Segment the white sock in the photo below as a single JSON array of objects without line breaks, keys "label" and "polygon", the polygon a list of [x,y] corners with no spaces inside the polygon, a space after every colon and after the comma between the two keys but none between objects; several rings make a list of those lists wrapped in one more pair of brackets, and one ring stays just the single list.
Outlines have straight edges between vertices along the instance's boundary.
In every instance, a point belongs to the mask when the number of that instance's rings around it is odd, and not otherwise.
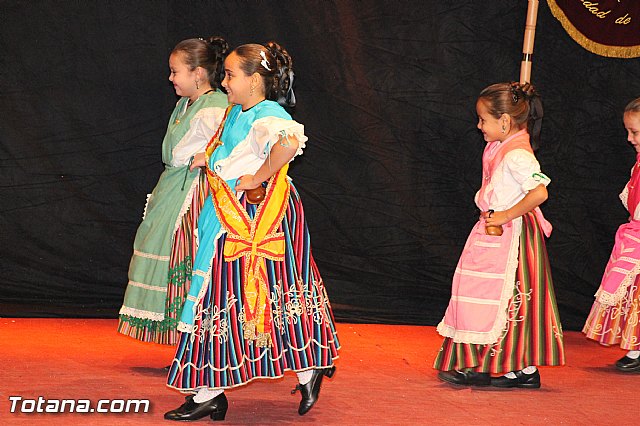
[{"label": "white sock", "polygon": [[[534,366],[529,366],[525,368],[521,371],[525,374],[533,374],[538,369]],[[510,379],[515,379],[517,378],[515,374],[515,372],[509,372],[504,375],[504,376]]]},{"label": "white sock", "polygon": [[303,385],[307,384],[311,379],[313,375],[314,370],[310,369],[302,372],[296,372],[296,374],[298,378],[300,384]]},{"label": "white sock", "polygon": [[629,351],[626,355],[627,357],[633,359],[637,359],[639,356],[640,358],[640,351]]},{"label": "white sock", "polygon": [[193,401],[196,403],[200,403],[208,401],[223,393],[224,391],[220,389],[215,389],[213,390],[205,388],[200,388],[195,396],[194,395]]}]

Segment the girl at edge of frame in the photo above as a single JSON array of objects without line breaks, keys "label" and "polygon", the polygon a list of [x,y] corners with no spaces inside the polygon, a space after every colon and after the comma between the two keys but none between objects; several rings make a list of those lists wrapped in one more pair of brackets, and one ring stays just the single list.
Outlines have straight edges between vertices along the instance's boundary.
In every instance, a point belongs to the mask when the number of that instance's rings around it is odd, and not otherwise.
[{"label": "girl at edge of frame", "polygon": [[[273,41],[265,45],[251,44],[238,47],[225,59],[225,78],[222,83],[232,104],[215,137],[207,148],[205,161],[196,161],[192,167],[205,166],[210,186],[210,194],[201,213],[199,233],[200,242],[194,266],[192,286],[179,325],[182,333],[167,381],[168,386],[189,395],[183,405],[164,414],[166,420],[191,421],[208,416],[213,420],[224,420],[228,407],[225,390],[244,385],[257,378],[281,378],[287,369],[295,371],[299,382],[293,392],[301,391],[298,414],[305,415],[317,401],[323,376],[332,377],[339,347],[332,311],[323,282],[311,253],[309,234],[299,195],[286,174],[289,162],[305,147],[304,127],[292,119],[281,105],[294,106],[292,60],[286,50]],[[260,187],[268,180],[264,198],[258,206],[250,203],[247,191]]]},{"label": "girl at edge of frame", "polygon": [[640,371],[640,328],[638,318],[640,311],[639,273],[640,269],[640,210],[638,206],[640,202],[640,97],[631,101],[625,108],[623,118],[624,125],[628,135],[627,140],[636,150],[636,161],[631,171],[631,177],[620,195],[621,201],[630,214],[629,222],[621,225],[616,232],[614,246],[599,287],[595,295],[595,300],[583,329],[586,337],[606,346],[616,345],[629,352],[615,362],[615,368],[620,371],[632,373]]},{"label": "girl at edge of frame", "polygon": [[[483,134],[486,144],[483,155],[483,180],[474,200],[481,211],[480,218],[470,233],[453,277],[452,297],[443,319],[436,329],[445,338],[434,364],[440,380],[456,385],[469,386],[494,386],[504,388],[540,388],[540,376],[537,366],[562,366],[565,361],[562,329],[559,318],[544,237],[550,235],[551,225],[543,216],[538,206],[548,198],[547,188],[551,180],[543,173],[531,147],[537,148],[543,112],[540,98],[530,83],[500,83],[484,88],[475,106],[479,119],[477,127]],[[491,373],[503,375],[491,378]]]},{"label": "girl at edge of frame", "polygon": [[223,38],[215,36],[206,40],[199,38],[186,39],[178,43],[171,52],[169,59],[170,79],[179,98],[171,115],[162,146],[162,158],[165,168],[146,204],[142,222],[137,230],[128,275],[129,279],[119,317],[118,332],[145,342],[175,345],[178,337],[177,324],[190,285],[192,264],[197,245],[196,233],[198,216],[208,193],[206,179],[199,169],[191,170],[189,166],[194,156],[204,155],[204,149],[218,126],[228,104],[227,97],[221,90],[221,82],[224,74],[223,62],[229,46]]}]

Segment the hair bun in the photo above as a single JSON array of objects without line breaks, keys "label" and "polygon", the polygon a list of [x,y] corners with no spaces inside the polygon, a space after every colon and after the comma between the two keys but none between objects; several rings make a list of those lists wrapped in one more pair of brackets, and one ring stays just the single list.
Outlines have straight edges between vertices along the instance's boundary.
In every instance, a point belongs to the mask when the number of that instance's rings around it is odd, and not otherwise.
[{"label": "hair bun", "polygon": [[273,41],[270,41],[264,44],[264,46],[275,61],[275,73],[273,83],[272,92],[277,94],[277,101],[281,106],[294,107],[296,103],[295,95],[293,91],[294,76],[293,67],[293,62],[291,57],[285,48]]},{"label": "hair bun", "polygon": [[214,70],[209,72],[213,72],[212,87],[218,89],[222,89],[221,83],[224,78],[224,61],[229,50],[229,44],[222,36],[211,36],[204,40],[212,53],[216,65]]},{"label": "hair bun", "polygon": [[205,40],[215,52],[218,56],[222,57],[226,55],[229,49],[229,45],[227,41],[223,37],[219,36],[212,36],[205,39]]},{"label": "hair bun", "polygon": [[539,137],[541,130],[541,124],[544,114],[541,99],[534,86],[530,83],[519,84],[519,89],[522,93],[524,98],[528,105],[528,113],[527,126],[529,134],[532,136],[532,148],[537,149],[539,142]]},{"label": "hair bun", "polygon": [[533,97],[538,96],[537,92],[534,86],[530,83],[526,83],[520,84],[518,83],[519,87],[523,94],[526,99],[532,99]]}]

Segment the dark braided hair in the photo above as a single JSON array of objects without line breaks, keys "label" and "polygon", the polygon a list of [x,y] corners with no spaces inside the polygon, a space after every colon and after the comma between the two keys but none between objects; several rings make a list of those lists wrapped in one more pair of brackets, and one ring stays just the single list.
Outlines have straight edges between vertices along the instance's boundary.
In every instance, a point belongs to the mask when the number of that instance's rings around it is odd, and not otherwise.
[{"label": "dark braided hair", "polygon": [[486,101],[490,114],[496,119],[500,118],[502,114],[507,114],[511,117],[515,124],[521,127],[526,123],[527,130],[530,136],[532,148],[535,150],[539,147],[541,127],[541,123],[543,116],[543,110],[541,100],[533,85],[529,83],[521,84],[517,82],[511,82],[507,83],[499,83],[486,87],[478,97]]},{"label": "dark braided hair", "polygon": [[195,38],[184,40],[178,43],[172,51],[172,53],[183,52],[185,62],[191,71],[198,67],[202,67],[206,70],[209,82],[212,88],[218,89],[222,88],[221,83],[224,78],[224,60],[229,49],[229,45],[224,38],[217,36],[213,36],[206,39],[199,38]]},{"label": "dark braided hair", "polygon": [[292,65],[292,60],[285,48],[274,42],[269,42],[264,45],[256,44],[246,44],[238,47],[234,50],[240,59],[240,67],[247,76],[257,73],[262,77],[265,93],[265,97],[270,100],[276,101],[281,105],[287,107],[294,107],[296,103],[295,95],[293,89],[294,75]]}]

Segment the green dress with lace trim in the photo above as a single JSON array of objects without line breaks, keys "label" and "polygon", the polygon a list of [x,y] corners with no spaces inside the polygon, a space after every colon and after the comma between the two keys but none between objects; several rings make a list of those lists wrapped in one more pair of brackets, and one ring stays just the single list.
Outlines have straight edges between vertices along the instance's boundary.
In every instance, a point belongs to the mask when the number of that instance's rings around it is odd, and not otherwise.
[{"label": "green dress with lace trim", "polygon": [[[174,155],[183,145],[200,147],[197,152],[203,151],[206,144],[214,132],[228,103],[226,95],[217,91],[199,97],[192,105],[188,106],[189,98],[181,98],[171,116],[166,134],[163,141],[162,156],[165,168],[148,200],[143,220],[137,231],[134,243],[134,250],[129,269],[129,279],[119,320],[118,331],[140,340],[166,344],[175,344],[177,322],[187,293],[190,280],[193,257],[191,246],[201,203],[195,212],[191,210],[201,197],[206,183],[198,168],[189,172],[189,163],[176,165]],[[177,230],[182,237],[179,241],[173,241]]]}]

